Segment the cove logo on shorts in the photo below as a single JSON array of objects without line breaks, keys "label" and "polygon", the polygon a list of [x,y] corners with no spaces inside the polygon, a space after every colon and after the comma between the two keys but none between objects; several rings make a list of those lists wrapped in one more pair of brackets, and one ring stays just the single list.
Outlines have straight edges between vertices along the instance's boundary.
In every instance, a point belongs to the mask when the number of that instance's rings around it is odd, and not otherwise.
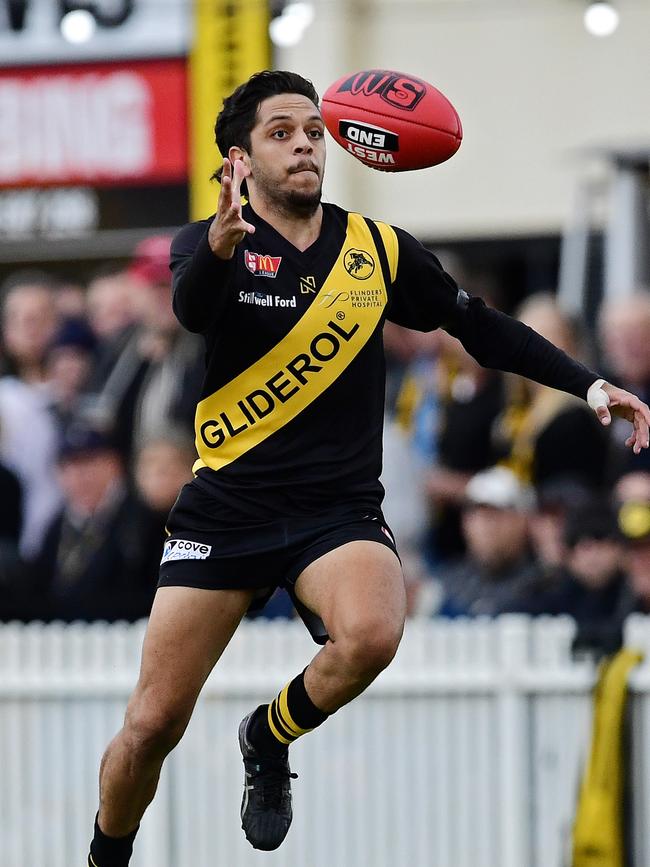
[{"label": "cove logo on shorts", "polygon": [[212,546],[201,543],[188,540],[177,539],[173,539],[165,542],[161,561],[161,565],[167,562],[177,560],[202,560],[207,559],[211,551]]}]

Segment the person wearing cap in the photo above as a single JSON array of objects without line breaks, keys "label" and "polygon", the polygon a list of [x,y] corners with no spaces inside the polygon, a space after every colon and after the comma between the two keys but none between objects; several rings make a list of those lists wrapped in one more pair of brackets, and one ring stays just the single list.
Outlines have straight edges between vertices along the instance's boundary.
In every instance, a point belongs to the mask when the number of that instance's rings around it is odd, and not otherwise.
[{"label": "person wearing cap", "polygon": [[565,555],[564,537],[567,514],[573,509],[591,502],[596,495],[592,487],[586,485],[580,477],[569,474],[562,474],[548,479],[535,488],[536,505],[530,516],[529,523],[529,535],[532,547],[542,575],[546,574],[552,580],[557,569],[563,564]]},{"label": "person wearing cap", "polygon": [[129,490],[122,460],[110,438],[101,430],[78,422],[68,427],[61,442],[58,455],[58,473],[64,496],[63,508],[49,526],[42,546],[33,566],[34,595],[25,619],[98,620],[135,620],[148,616],[156,587],[152,557],[162,546],[158,523],[152,521],[149,511]]},{"label": "person wearing cap", "polygon": [[475,474],[467,483],[461,521],[467,553],[455,563],[444,568],[440,575],[442,594],[438,615],[450,617],[463,616],[493,616],[499,613],[515,598],[531,585],[538,572],[529,550],[527,530],[527,519],[533,503],[532,490],[518,479],[511,469],[501,466],[495,466]]},{"label": "person wearing cap", "polygon": [[625,563],[626,561],[629,598],[629,611],[650,614],[650,494],[642,499],[627,500],[620,505],[618,513],[618,524],[626,543]]},{"label": "person wearing cap", "polygon": [[510,612],[518,612],[533,615],[570,615],[576,622],[575,648],[586,649],[599,653],[610,653],[620,647],[622,636],[622,624],[626,610],[625,595],[624,549],[623,540],[617,523],[615,511],[609,501],[593,500],[568,511],[564,532],[565,557],[563,565],[557,569],[552,587],[530,589],[505,609]]},{"label": "person wearing cap", "polygon": [[51,398],[51,407],[62,431],[72,422],[79,409],[80,400],[90,377],[94,362],[97,339],[84,317],[70,317],[63,320],[54,335],[46,353],[45,360],[46,370]]}]

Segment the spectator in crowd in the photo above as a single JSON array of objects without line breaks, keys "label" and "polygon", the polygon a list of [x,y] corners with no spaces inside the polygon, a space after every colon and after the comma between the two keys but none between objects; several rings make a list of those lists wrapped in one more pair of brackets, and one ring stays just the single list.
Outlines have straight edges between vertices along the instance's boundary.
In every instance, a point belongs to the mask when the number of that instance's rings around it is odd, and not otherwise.
[{"label": "spectator in crowd", "polygon": [[564,565],[558,569],[554,586],[538,591],[528,590],[504,609],[535,615],[568,615],[575,619],[578,627],[574,646],[604,653],[612,652],[620,646],[622,637],[622,624],[625,614],[625,592],[626,578],[622,566],[624,562],[624,545],[617,523],[615,511],[607,501],[593,501],[576,508],[568,514],[565,531],[566,556]]},{"label": "spectator in crowd", "polygon": [[634,470],[619,477],[613,489],[614,500],[617,505],[621,505],[628,502],[643,502],[650,501],[650,471]]},{"label": "spectator in crowd", "polygon": [[620,477],[614,488],[614,501],[618,510],[618,524],[626,544],[627,600],[627,613],[638,612],[650,615],[650,472],[640,471],[631,471]]},{"label": "spectator in crowd", "polygon": [[82,396],[92,373],[95,356],[96,340],[95,335],[84,318],[76,317],[64,319],[54,336],[46,354],[46,373],[52,401],[52,409],[62,430],[80,414]]},{"label": "spectator in crowd", "polygon": [[99,341],[109,341],[122,334],[138,321],[138,313],[134,298],[134,285],[126,269],[107,263],[98,268],[88,284],[86,292],[86,313],[92,329]]},{"label": "spectator in crowd", "polygon": [[148,511],[150,527],[150,540],[149,551],[143,553],[143,575],[150,575],[152,580],[157,580],[158,571],[166,535],[165,526],[168,514],[175,501],[182,486],[192,478],[192,466],[197,457],[193,441],[183,429],[173,429],[164,432],[141,445],[136,452],[133,464],[133,484],[135,494]]},{"label": "spectator in crowd", "polygon": [[136,492],[140,498],[158,518],[162,543],[166,518],[177,497],[181,487],[192,479],[192,466],[197,457],[193,442],[184,430],[168,430],[142,444],[136,452],[133,471]]},{"label": "spectator in crowd", "polygon": [[467,551],[463,558],[441,570],[442,599],[437,613],[443,616],[492,616],[499,613],[531,586],[537,574],[536,566],[530,555],[527,532],[527,519],[534,500],[531,489],[522,483],[511,470],[505,467],[495,466],[474,475],[466,485],[462,521]]},{"label": "spectator in crowd", "polygon": [[563,565],[566,556],[565,533],[567,514],[578,507],[588,504],[593,498],[593,490],[581,481],[568,474],[550,478],[539,486],[536,491],[536,506],[529,517],[529,534],[532,547],[540,572],[540,577],[553,579],[557,569]]},{"label": "spectator in crowd", "polygon": [[431,529],[430,552],[434,563],[447,560],[464,553],[464,536],[460,526],[466,486],[471,476],[493,464],[495,459],[492,438],[492,429],[496,419],[503,408],[503,376],[501,372],[484,368],[465,352],[459,341],[442,331],[439,336],[440,344],[440,360],[437,370],[437,391],[439,403],[439,427],[437,432],[436,455],[427,473],[426,483],[431,513]]},{"label": "spectator in crowd", "polygon": [[60,320],[56,305],[57,284],[47,274],[35,271],[19,272],[8,279],[2,287],[2,346],[6,373],[12,374],[25,383],[43,383],[46,379],[44,360],[46,353]]},{"label": "spectator in crowd", "polygon": [[637,612],[650,615],[650,490],[643,498],[627,500],[620,505],[618,516],[620,530],[627,541],[627,551],[626,560],[628,583],[628,596],[626,613]]},{"label": "spectator in crowd", "polygon": [[58,456],[58,467],[64,498],[63,509],[50,524],[39,554],[34,563],[34,589],[37,596],[33,598],[30,615],[71,621],[76,619],[135,620],[148,615],[158,579],[150,558],[160,544],[160,529],[148,510],[129,490],[121,456],[101,430],[72,424],[66,431]]},{"label": "spectator in crowd", "polygon": [[426,532],[428,524],[424,464],[413,441],[413,431],[405,429],[395,415],[385,417],[383,436],[383,468],[381,480],[386,492],[382,508],[387,521],[394,535],[400,553],[407,592],[407,613],[412,616],[418,603],[418,597],[427,585],[427,569],[423,553]]},{"label": "spectator in crowd", "polygon": [[[624,388],[631,388],[644,402],[650,395],[650,291],[640,291],[630,296],[606,299],[600,308],[598,326],[601,347],[606,367],[612,378]],[[650,460],[647,454],[627,454],[624,444],[626,436],[625,427],[614,418],[611,429],[614,448],[610,460],[613,478],[632,470],[650,470]]]},{"label": "spectator in crowd", "polygon": [[127,274],[133,293],[138,325],[123,335],[109,366],[88,402],[87,412],[98,425],[112,426],[112,437],[127,460],[139,445],[171,426],[181,426],[192,434],[194,414],[203,375],[203,344],[201,338],[182,329],[171,308],[171,277],[169,269],[170,237],[155,236],[145,240],[138,246]]},{"label": "spectator in crowd", "polygon": [[[517,397],[514,405],[508,407],[498,427],[505,460],[522,478],[528,480],[536,487],[556,477],[569,476],[598,493],[604,486],[608,452],[607,434],[585,402],[573,396],[518,377],[514,388],[517,393],[523,388],[526,396],[523,402]],[[517,317],[536,331],[573,357],[583,361],[583,353],[574,324],[560,309],[552,294],[540,293],[529,297],[518,310]]]},{"label": "spectator in crowd", "polygon": [[55,297],[56,309],[60,320],[74,319],[73,320],[86,318],[87,312],[87,288],[81,283],[64,279],[59,282],[56,288]]},{"label": "spectator in crowd", "polygon": [[20,545],[21,554],[28,559],[39,549],[46,526],[60,506],[61,494],[55,472],[56,454],[60,434],[56,418],[51,410],[52,396],[47,382],[46,355],[59,323],[55,302],[55,287],[48,277],[35,272],[26,272],[9,278],[2,288],[1,333],[6,374],[0,378],[0,460],[17,476],[23,491],[23,518]]},{"label": "spectator in crowd", "polygon": [[383,334],[387,366],[386,395],[383,436],[383,468],[381,480],[386,493],[382,508],[399,547],[407,593],[407,613],[413,616],[425,590],[432,586],[425,557],[425,546],[429,523],[429,512],[426,488],[426,475],[435,451],[435,420],[437,412],[437,398],[435,394],[435,374],[440,343],[440,332],[418,333],[387,321]]},{"label": "spectator in crowd", "polygon": [[95,365],[88,389],[92,393],[100,392],[114,366],[130,341],[137,326],[138,312],[135,302],[135,288],[131,279],[125,269],[105,264],[93,277],[88,284],[86,296],[88,322],[98,341]]}]

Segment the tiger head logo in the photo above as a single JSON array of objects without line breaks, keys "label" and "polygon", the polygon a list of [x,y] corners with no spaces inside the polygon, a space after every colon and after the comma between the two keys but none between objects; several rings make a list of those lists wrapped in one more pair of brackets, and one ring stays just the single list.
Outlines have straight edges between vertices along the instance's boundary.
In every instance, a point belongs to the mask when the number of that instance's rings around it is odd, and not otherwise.
[{"label": "tiger head logo", "polygon": [[366,280],[374,273],[375,267],[375,263],[373,258],[368,252],[357,249],[350,249],[346,251],[344,258],[344,266],[347,272],[353,277],[360,280]]}]

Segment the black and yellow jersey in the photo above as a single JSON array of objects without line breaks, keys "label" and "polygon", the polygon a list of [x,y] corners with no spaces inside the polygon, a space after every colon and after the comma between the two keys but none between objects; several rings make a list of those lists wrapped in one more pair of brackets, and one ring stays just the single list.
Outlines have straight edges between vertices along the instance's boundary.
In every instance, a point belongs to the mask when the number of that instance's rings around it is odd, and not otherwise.
[{"label": "black and yellow jersey", "polygon": [[380,483],[384,400],[384,368],[382,329],[385,319],[425,332],[442,326],[459,338],[479,363],[523,374],[583,397],[596,377],[526,327],[463,293],[430,252],[404,231],[324,203],[320,237],[306,250],[301,252],[245,204],[242,217],[257,229],[237,246],[231,260],[221,261],[211,251],[206,237],[211,219],[190,224],[181,230],[172,243],[173,301],[175,313],[186,329],[203,334],[206,345],[206,373],[196,413],[196,483],[211,499],[216,520],[240,525],[315,513],[346,503],[353,510],[377,511],[384,493]]}]

